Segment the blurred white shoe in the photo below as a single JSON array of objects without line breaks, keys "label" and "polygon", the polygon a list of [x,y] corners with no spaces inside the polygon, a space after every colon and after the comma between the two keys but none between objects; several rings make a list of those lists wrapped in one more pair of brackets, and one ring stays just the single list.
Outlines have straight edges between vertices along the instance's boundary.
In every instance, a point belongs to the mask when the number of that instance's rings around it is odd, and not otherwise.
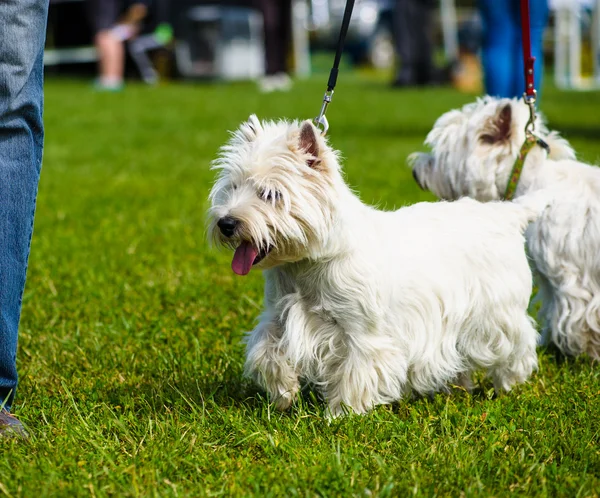
[{"label": "blurred white shoe", "polygon": [[259,87],[260,91],[264,93],[268,93],[276,91],[289,91],[292,86],[292,80],[288,74],[282,72],[272,75],[267,75],[262,78],[259,82]]}]

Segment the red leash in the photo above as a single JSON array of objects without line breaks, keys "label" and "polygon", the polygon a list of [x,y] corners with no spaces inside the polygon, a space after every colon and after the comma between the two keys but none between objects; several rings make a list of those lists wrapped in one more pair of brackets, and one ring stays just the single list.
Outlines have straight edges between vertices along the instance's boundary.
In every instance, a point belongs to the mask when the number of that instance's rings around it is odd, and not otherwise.
[{"label": "red leash", "polygon": [[524,102],[528,105],[530,114],[529,119],[525,127],[526,138],[513,165],[506,188],[503,199],[512,200],[517,190],[518,185],[525,163],[528,154],[535,145],[542,147],[549,153],[549,147],[545,141],[534,135],[535,122],[536,118],[535,111],[536,93],[534,81],[534,66],[535,58],[531,54],[530,20],[528,0],[520,0],[521,14],[521,21],[523,52],[525,79],[525,91],[523,95]]},{"label": "red leash", "polygon": [[534,82],[534,66],[535,58],[531,54],[530,18],[529,9],[529,0],[520,0],[521,22],[522,42],[524,65],[525,79],[525,91],[523,95],[524,101],[529,107],[530,113],[530,117],[525,129],[527,134],[531,134],[535,127],[535,112],[536,92]]},{"label": "red leash", "polygon": [[525,78],[525,93],[526,99],[535,98],[536,93],[534,85],[534,66],[535,58],[531,54],[530,20],[529,7],[529,0],[521,0],[520,6],[521,8],[521,17],[522,43],[524,64]]}]

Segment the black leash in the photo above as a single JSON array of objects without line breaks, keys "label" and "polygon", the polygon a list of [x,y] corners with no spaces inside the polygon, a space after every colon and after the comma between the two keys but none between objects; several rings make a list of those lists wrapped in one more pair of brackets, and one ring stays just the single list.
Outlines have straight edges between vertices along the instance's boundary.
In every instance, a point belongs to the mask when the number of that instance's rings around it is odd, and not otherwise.
[{"label": "black leash", "polygon": [[350,22],[355,1],[356,0],[347,0],[344,13],[333,66],[330,72],[329,78],[320,113],[319,115],[314,121],[317,127],[322,126],[322,135],[325,135],[328,130],[329,125],[325,115],[328,106],[331,101],[337,81],[339,71],[339,67],[343,51],[343,47]]}]

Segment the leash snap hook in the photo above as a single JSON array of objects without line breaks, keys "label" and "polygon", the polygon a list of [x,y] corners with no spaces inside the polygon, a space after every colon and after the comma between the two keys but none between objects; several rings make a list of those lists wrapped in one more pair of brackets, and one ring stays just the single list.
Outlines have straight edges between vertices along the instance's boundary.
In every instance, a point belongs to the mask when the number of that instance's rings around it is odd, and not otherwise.
[{"label": "leash snap hook", "polygon": [[333,94],[333,90],[327,90],[324,95],[323,101],[319,115],[314,119],[314,123],[316,127],[321,129],[321,135],[324,136],[327,132],[329,128],[329,124],[327,119],[325,115],[327,110],[328,106],[331,102]]},{"label": "leash snap hook", "polygon": [[535,107],[537,93],[534,88],[532,95],[529,95],[525,92],[523,95],[524,102],[525,102],[529,109],[529,119],[525,127],[525,132],[527,136],[533,136],[533,132],[535,131],[535,122],[536,118]]}]

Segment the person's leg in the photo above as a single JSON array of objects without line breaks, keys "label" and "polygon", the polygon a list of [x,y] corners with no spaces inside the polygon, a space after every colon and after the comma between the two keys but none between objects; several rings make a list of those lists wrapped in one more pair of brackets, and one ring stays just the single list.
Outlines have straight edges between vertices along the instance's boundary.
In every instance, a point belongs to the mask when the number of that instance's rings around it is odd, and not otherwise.
[{"label": "person's leg", "polygon": [[123,83],[124,75],[125,55],[124,43],[112,34],[111,30],[116,23],[121,12],[122,8],[120,0],[88,0],[88,6],[89,16],[93,31],[95,33],[94,41],[98,57],[98,69],[99,73],[98,82],[98,87],[102,89],[120,89]]},{"label": "person's leg", "polygon": [[291,44],[291,37],[292,22],[291,18],[292,12],[292,0],[279,0],[278,24],[279,48],[278,60],[279,68],[278,73],[288,73],[288,60]]},{"label": "person's leg", "polygon": [[433,79],[433,71],[431,31],[431,14],[433,5],[430,0],[397,0],[394,12],[393,23],[393,32],[396,51],[399,61],[399,65],[394,84],[398,86],[404,86],[417,84],[421,85],[430,83]]},{"label": "person's leg", "polygon": [[279,39],[278,24],[278,0],[256,0],[256,3],[263,16],[263,30],[264,36],[265,58],[266,65],[265,70],[267,76],[273,75],[280,71],[280,66],[279,47],[281,43]]},{"label": "person's leg", "polygon": [[292,84],[287,72],[287,58],[289,46],[291,39],[291,0],[255,0],[255,4],[263,16],[263,26],[266,68],[265,76],[260,83],[261,91],[268,92],[279,90],[288,90]]},{"label": "person's leg", "polygon": [[[543,36],[548,20],[549,13],[548,0],[529,0],[530,18],[530,28],[531,46],[532,54],[535,58],[534,69],[534,84],[539,96],[541,91],[544,67],[543,60]],[[515,18],[515,23],[519,26],[518,33],[518,43],[516,47],[514,56],[518,58],[519,64],[514,75],[512,91],[514,96],[521,96],[525,90],[525,79],[522,48],[522,36],[520,24],[521,21],[519,0],[512,0],[513,15]]]},{"label": "person's leg", "polygon": [[119,86],[122,84],[124,76],[124,62],[125,58],[123,42],[114,37],[110,30],[102,30],[95,35],[95,43],[98,53],[99,63],[100,83],[103,84]]},{"label": "person's leg", "polygon": [[515,26],[512,14],[512,0],[479,0],[480,9],[483,23],[483,34],[482,59],[486,93],[493,96],[502,97],[513,97],[513,84],[517,67],[514,58],[515,48],[518,42],[518,31]]},{"label": "person's leg", "polygon": [[[432,30],[432,13],[435,3],[430,0],[410,0],[413,20],[414,54],[414,65],[416,74],[417,84],[428,84],[432,82],[434,78]],[[414,26],[419,26],[419,29],[415,30]]]},{"label": "person's leg", "polygon": [[48,6],[48,0],[3,0],[0,4],[0,18],[2,22],[0,33],[0,402],[7,411],[11,408],[17,385],[16,357],[17,345],[17,335],[31,239],[37,191],[42,159],[43,139],[42,109],[43,105],[43,54]]},{"label": "person's leg", "polygon": [[416,83],[416,76],[414,66],[414,56],[413,40],[411,24],[411,9],[410,0],[396,0],[393,15],[393,35],[398,67],[394,83],[399,86],[412,85]]}]

